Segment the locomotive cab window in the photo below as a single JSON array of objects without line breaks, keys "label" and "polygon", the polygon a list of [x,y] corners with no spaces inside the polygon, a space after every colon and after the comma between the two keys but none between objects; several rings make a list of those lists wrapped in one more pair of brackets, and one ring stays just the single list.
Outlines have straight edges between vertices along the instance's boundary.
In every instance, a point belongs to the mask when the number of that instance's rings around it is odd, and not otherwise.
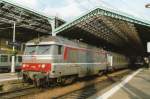
[{"label": "locomotive cab window", "polygon": [[53,55],[61,55],[62,53],[62,46],[60,45],[51,45],[50,54]]},{"label": "locomotive cab window", "polygon": [[37,52],[38,55],[46,55],[50,54],[51,45],[38,45]]},{"label": "locomotive cab window", "polygon": [[37,53],[40,54],[42,54],[47,55],[45,54],[54,55],[60,55],[62,51],[61,52],[61,47],[62,46],[58,45],[52,44],[54,45],[39,45]]},{"label": "locomotive cab window", "polygon": [[35,54],[36,49],[36,45],[29,45],[31,46],[26,46],[25,51],[25,53],[26,55],[30,55]]},{"label": "locomotive cab window", "polygon": [[62,46],[61,45],[57,45],[54,44],[50,45],[41,45],[27,46],[25,52],[25,54],[32,55],[36,55],[34,54],[39,55],[61,55],[62,53]]}]

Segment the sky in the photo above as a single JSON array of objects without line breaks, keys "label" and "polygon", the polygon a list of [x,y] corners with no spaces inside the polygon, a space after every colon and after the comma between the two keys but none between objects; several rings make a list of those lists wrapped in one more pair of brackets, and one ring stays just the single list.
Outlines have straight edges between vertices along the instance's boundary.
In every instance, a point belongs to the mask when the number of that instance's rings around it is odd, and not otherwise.
[{"label": "sky", "polygon": [[150,3],[150,0],[10,0],[16,3],[20,4],[24,6],[44,13],[48,16],[56,16],[63,19],[67,21],[74,19],[74,18],[79,16],[85,13],[89,10],[96,8],[94,7],[103,6],[109,8],[118,10],[135,16],[143,19],[150,20],[150,8],[148,9],[145,8],[145,5],[148,3]]}]

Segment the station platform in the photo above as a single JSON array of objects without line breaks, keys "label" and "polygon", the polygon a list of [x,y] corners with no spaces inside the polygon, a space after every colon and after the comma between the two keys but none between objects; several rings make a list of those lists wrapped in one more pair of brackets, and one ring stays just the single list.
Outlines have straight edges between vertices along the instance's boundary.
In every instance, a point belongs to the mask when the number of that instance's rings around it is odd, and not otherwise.
[{"label": "station platform", "polygon": [[136,75],[127,83],[123,86],[122,87],[119,91],[118,89],[118,92],[114,93],[109,99],[119,99],[119,97],[121,98],[122,96],[122,99],[124,98],[125,99],[150,99],[150,70],[143,70]]},{"label": "station platform", "polygon": [[150,99],[150,69],[146,69],[142,68],[143,69],[139,69],[126,77],[121,80],[122,81],[117,82],[114,84],[105,89],[98,92],[94,95],[88,98],[91,99]]},{"label": "station platform", "polygon": [[6,82],[16,80],[21,79],[20,75],[17,73],[1,73],[0,76],[0,84],[4,82]]}]

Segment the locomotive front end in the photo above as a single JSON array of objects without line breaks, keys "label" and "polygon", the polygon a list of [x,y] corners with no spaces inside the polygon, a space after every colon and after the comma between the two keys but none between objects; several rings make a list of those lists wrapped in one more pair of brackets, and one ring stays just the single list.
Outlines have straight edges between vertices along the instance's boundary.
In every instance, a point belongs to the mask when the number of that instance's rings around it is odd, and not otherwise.
[{"label": "locomotive front end", "polygon": [[49,79],[52,68],[52,63],[57,62],[59,61],[58,50],[59,48],[60,50],[60,46],[53,43],[52,44],[48,43],[41,43],[37,44],[30,43],[26,44],[25,53],[24,51],[22,66],[23,80],[26,82],[30,82],[34,83],[38,86],[42,83],[48,82],[51,80]]}]

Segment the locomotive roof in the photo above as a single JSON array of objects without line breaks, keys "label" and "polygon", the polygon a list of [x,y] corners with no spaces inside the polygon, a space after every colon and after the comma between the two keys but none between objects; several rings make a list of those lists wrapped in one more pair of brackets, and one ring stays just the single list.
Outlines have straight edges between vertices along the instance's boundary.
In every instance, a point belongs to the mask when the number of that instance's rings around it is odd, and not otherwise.
[{"label": "locomotive roof", "polygon": [[49,44],[50,42],[54,42],[57,43],[62,44],[70,42],[74,43],[72,41],[65,38],[58,36],[60,37],[56,36],[41,36],[43,37],[36,38],[32,40],[31,39],[28,43],[27,41],[27,45],[31,45],[29,44],[34,45],[32,44],[37,45],[43,45],[40,43],[45,42],[46,45],[46,43]]},{"label": "locomotive roof", "polygon": [[41,36],[43,37],[36,38],[27,42],[28,43],[33,43],[38,41],[39,42],[51,42],[52,41],[59,42],[58,38],[59,38],[61,37],[51,36]]},{"label": "locomotive roof", "polygon": [[[80,42],[77,40],[70,40],[66,38],[58,36],[43,36],[39,38],[36,38],[27,42],[26,45],[41,45],[54,44],[63,45],[75,47],[79,47],[83,48],[94,49],[98,51],[99,50],[103,48],[97,48],[93,46],[91,46],[85,43],[81,42]],[[121,54],[117,53],[104,50],[102,50],[112,55],[114,54],[119,56],[123,56]]]},{"label": "locomotive roof", "polygon": [[96,47],[88,45],[88,44],[81,42],[78,40],[70,40],[66,38],[58,36],[43,36],[39,38],[36,38],[27,42],[26,45],[41,45],[54,44],[63,45],[76,47],[80,47],[87,48],[88,47],[89,48],[93,48],[98,49]]}]

